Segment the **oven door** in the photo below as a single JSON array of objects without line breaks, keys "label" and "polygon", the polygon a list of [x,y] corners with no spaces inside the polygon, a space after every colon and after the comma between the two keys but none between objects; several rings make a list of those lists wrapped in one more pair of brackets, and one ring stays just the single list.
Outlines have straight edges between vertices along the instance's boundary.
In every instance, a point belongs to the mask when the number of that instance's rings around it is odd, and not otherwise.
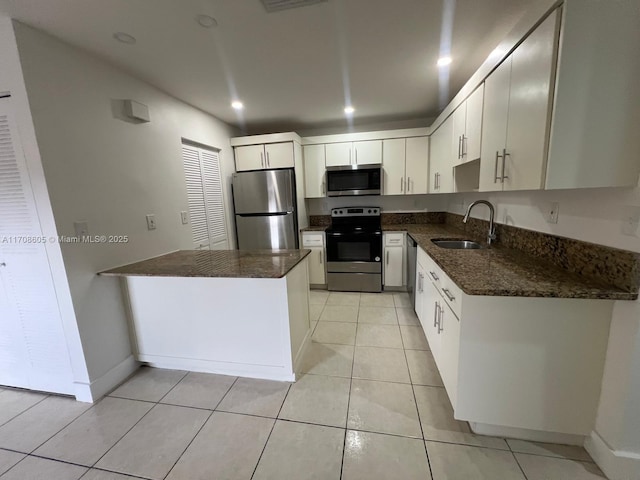
[{"label": "oven door", "polygon": [[381,271],[382,265],[381,261],[382,255],[382,232],[354,232],[350,233],[336,232],[327,232],[327,270],[330,272],[358,272],[377,273]]}]

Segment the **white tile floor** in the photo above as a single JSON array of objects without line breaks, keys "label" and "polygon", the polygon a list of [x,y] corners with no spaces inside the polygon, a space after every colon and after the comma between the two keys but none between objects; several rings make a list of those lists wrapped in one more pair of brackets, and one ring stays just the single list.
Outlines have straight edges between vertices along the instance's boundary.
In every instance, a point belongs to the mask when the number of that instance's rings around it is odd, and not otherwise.
[{"label": "white tile floor", "polygon": [[474,436],[466,423],[456,421],[428,346],[405,294],[341,294],[312,291],[313,340],[301,367],[302,378],[295,384],[145,368],[93,407],[64,398],[0,388],[0,479],[56,480],[199,479],[295,479],[572,480],[605,479],[583,448]]}]

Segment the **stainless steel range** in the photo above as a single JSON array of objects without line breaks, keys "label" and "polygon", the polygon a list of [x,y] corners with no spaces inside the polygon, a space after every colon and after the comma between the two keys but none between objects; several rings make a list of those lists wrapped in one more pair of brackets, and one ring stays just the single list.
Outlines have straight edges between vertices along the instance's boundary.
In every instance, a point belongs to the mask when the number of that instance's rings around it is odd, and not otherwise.
[{"label": "stainless steel range", "polygon": [[327,255],[327,275],[328,291],[382,292],[382,234],[380,212],[380,207],[345,207],[331,209],[332,225],[326,229]]}]

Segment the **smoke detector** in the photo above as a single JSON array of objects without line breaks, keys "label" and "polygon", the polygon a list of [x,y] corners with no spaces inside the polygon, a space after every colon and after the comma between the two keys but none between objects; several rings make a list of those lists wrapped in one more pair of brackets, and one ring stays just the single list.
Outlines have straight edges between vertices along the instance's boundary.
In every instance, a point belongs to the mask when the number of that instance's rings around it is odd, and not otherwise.
[{"label": "smoke detector", "polygon": [[267,12],[271,13],[293,8],[308,6],[328,1],[329,0],[261,0]]}]

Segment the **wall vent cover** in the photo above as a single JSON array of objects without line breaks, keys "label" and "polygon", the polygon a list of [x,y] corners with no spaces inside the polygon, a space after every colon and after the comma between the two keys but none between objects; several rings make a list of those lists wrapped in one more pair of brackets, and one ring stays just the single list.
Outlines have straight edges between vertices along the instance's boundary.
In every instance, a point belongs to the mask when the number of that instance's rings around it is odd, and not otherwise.
[{"label": "wall vent cover", "polygon": [[329,0],[261,0],[267,12],[271,13],[293,8],[308,6],[328,1]]}]

